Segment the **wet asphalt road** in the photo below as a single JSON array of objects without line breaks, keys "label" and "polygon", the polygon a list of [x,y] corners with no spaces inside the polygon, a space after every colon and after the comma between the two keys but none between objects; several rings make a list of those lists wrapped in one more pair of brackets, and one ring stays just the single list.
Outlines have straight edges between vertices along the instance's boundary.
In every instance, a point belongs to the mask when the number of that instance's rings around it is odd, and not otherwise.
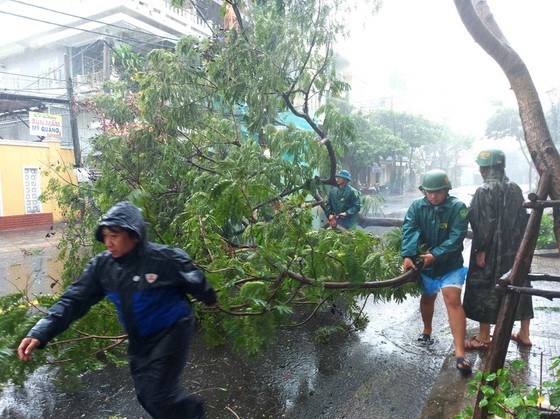
[{"label": "wet asphalt road", "polygon": [[[314,329],[328,321],[331,314],[324,314],[304,328],[284,331],[280,334],[278,343],[268,352],[249,360],[232,354],[224,348],[206,349],[199,338],[193,346],[189,364],[184,375],[184,381],[189,390],[205,399],[208,418],[419,418],[425,401],[446,357],[450,352],[451,338],[446,329],[446,319],[438,315],[434,327],[437,342],[429,348],[417,347],[414,342],[421,326],[414,300],[402,304],[386,303],[369,304],[367,308],[371,321],[365,331],[341,336],[336,340],[326,344],[314,342]],[[82,378],[83,387],[76,393],[72,394],[54,388],[51,375],[40,372],[28,382],[25,389],[9,389],[0,401],[0,416],[8,418],[108,418],[112,416],[132,418],[147,417],[135,400],[133,388],[126,368],[111,369]],[[457,373],[456,380],[463,379]]]},{"label": "wet asphalt road", "polygon": [[[365,311],[371,321],[363,331],[339,335],[328,344],[315,342],[315,331],[320,327],[340,320],[328,310],[303,327],[282,330],[278,336],[278,342],[268,351],[251,360],[234,354],[225,347],[207,349],[198,333],[191,350],[190,361],[184,375],[185,387],[206,400],[208,418],[411,418],[420,417],[423,406],[445,359],[451,350],[451,338],[442,301],[438,300],[434,322],[435,344],[428,348],[417,346],[415,342],[421,328],[417,298],[412,298],[402,303],[368,301]],[[137,418],[148,417],[136,401],[128,371],[125,366],[82,377],[83,387],[74,393],[55,388],[52,375],[43,370],[32,377],[23,389],[6,388],[0,399],[0,416],[4,418],[103,418],[116,417]],[[40,280],[47,269],[54,269],[56,257],[55,241],[40,232],[0,233],[0,273],[2,279],[10,278],[7,288],[14,286],[14,272],[19,276],[17,281],[32,281],[34,287],[49,289],[49,281]]]},{"label": "wet asphalt road", "polygon": [[[453,363],[452,340],[441,296],[437,299],[434,323],[435,344],[429,347],[418,347],[415,342],[422,328],[417,297],[401,303],[368,301],[365,310],[370,320],[364,331],[341,335],[325,345],[314,340],[316,329],[339,319],[327,310],[302,328],[281,330],[278,341],[265,353],[251,360],[234,354],[227,347],[206,348],[198,332],[191,349],[190,360],[184,374],[184,382],[189,391],[205,399],[208,418],[414,418],[427,417],[448,418],[457,413],[457,401],[461,402],[466,380],[459,375]],[[136,400],[127,368],[112,368],[81,377],[82,387],[71,392],[54,387],[52,374],[42,370],[29,379],[24,388],[7,387],[0,397],[0,417],[17,419],[38,418],[148,418]],[[56,275],[57,262],[52,238],[45,237],[46,231],[34,232],[0,233],[0,293],[31,282],[36,289],[49,289],[48,275]],[[558,352],[560,337],[551,337],[549,324],[557,324],[560,313],[550,310],[538,313],[532,324],[534,349],[525,354],[529,362],[529,373],[522,381],[529,382],[539,378],[538,369],[542,353],[549,354],[546,362]],[[404,198],[384,207],[385,216],[398,216],[410,204]],[[473,353],[468,355],[476,370],[481,366],[482,354]],[[426,405],[446,405],[447,414],[437,409],[435,414],[426,411]],[[541,272],[558,272],[560,259],[556,259]],[[515,344],[511,343],[508,359],[518,357],[519,353]],[[545,308],[554,304],[542,299],[538,304]],[[471,335],[477,324],[469,321],[467,326]]]}]

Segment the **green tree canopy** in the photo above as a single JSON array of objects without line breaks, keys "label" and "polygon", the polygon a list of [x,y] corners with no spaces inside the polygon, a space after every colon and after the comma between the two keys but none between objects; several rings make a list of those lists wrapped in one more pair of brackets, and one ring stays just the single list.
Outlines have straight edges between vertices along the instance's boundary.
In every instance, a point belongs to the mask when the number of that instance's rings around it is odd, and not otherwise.
[{"label": "green tree canopy", "polygon": [[[344,232],[316,229],[322,213],[316,209],[325,184],[332,181],[337,165],[335,151],[356,135],[354,123],[327,100],[313,115],[313,98],[337,98],[349,87],[337,78],[332,45],[343,30],[340,22],[344,1],[311,1],[283,2],[262,2],[252,8],[239,30],[224,31],[209,39],[182,38],[173,51],[153,50],[139,66],[138,57],[119,60],[128,75],[105,86],[111,90],[87,102],[98,111],[106,131],[95,139],[88,163],[96,177],[90,184],[64,185],[53,181],[44,196],[55,196],[64,210],[69,228],[61,242],[65,284],[75,279],[88,259],[104,247],[93,241],[92,232],[102,214],[118,201],[129,200],[142,208],[151,240],[185,249],[219,292],[219,308],[197,310],[209,345],[230,342],[234,349],[253,355],[273,342],[278,328],[297,324],[293,312],[311,315],[334,300],[345,301],[349,315],[360,315],[359,298],[373,294],[375,298],[401,300],[416,287],[365,289],[362,284],[399,276],[401,263],[398,231],[383,239],[363,231]],[[87,355],[118,347],[123,341],[113,309],[107,304],[98,305],[33,363],[17,363],[8,349],[15,347],[36,317],[22,321],[30,306],[43,310],[56,300],[55,295],[18,305],[6,302],[0,356],[1,365],[8,365],[0,379],[21,379],[22,373],[43,363],[45,356],[75,361],[61,364],[67,372],[77,371]],[[284,111],[304,120],[311,129],[305,130],[277,122]],[[111,331],[105,339],[94,339]]]}]

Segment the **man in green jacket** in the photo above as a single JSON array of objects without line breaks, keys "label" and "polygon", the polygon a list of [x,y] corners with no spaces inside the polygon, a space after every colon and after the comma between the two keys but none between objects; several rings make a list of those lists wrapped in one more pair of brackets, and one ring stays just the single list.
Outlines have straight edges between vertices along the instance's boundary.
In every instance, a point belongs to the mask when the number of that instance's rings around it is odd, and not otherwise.
[{"label": "man in green jacket", "polygon": [[468,225],[468,211],[466,205],[456,198],[449,195],[451,185],[446,172],[436,169],[426,173],[420,189],[425,196],[414,201],[408,209],[403,224],[402,241],[403,271],[416,268],[414,261],[418,258],[422,259],[420,309],[423,322],[423,331],[418,340],[420,344],[429,345],[433,343],[432,335],[432,321],[437,293],[441,290],[447,310],[449,322],[454,342],[457,369],[464,375],[472,374],[472,369],[465,357],[464,343],[466,326],[466,319],[461,302],[461,292],[467,270],[463,265],[463,241],[466,236]]},{"label": "man in green jacket", "polygon": [[325,211],[328,218],[329,225],[334,228],[339,226],[345,229],[349,229],[355,227],[358,222],[357,215],[360,211],[361,205],[360,193],[348,184],[351,180],[350,172],[342,170],[334,176],[338,187],[332,187],[329,193]]}]

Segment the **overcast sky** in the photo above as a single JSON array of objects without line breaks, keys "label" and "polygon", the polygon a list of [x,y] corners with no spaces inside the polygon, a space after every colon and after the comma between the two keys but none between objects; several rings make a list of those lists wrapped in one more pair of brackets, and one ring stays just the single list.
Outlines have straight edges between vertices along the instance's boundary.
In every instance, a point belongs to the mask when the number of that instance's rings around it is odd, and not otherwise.
[{"label": "overcast sky", "polygon": [[[355,105],[367,110],[383,107],[423,114],[427,118],[446,123],[458,131],[479,136],[483,134],[486,121],[495,109],[495,103],[500,102],[516,107],[515,99],[500,68],[474,41],[461,22],[452,0],[385,0],[379,14],[371,16],[362,10],[346,20],[354,33],[342,48],[355,75],[352,97]],[[551,90],[557,89],[556,95],[560,95],[560,58],[557,51],[557,45],[560,39],[560,0],[486,0],[507,39],[526,64],[533,78],[545,110],[549,108]],[[0,13],[1,43],[24,36],[31,31],[53,26]],[[7,0],[0,0],[0,10],[50,20],[44,11]],[[68,4],[68,0],[48,0],[40,3],[45,7],[56,8],[63,4]],[[70,18],[56,14],[58,23]]]},{"label": "overcast sky", "polygon": [[[515,98],[501,69],[474,41],[462,23],[452,0],[386,0],[380,12],[372,17],[360,12],[353,20],[353,35],[344,45],[344,53],[350,60],[356,81],[353,94],[356,104],[366,109],[377,109],[381,101],[395,109],[419,113],[429,118],[448,123],[455,130],[479,136],[483,133],[487,119],[493,113],[495,100],[516,107]],[[527,65],[546,111],[550,104],[549,91],[556,88],[560,91],[560,59],[557,48],[560,37],[560,0],[487,0],[488,4],[509,43]]]}]

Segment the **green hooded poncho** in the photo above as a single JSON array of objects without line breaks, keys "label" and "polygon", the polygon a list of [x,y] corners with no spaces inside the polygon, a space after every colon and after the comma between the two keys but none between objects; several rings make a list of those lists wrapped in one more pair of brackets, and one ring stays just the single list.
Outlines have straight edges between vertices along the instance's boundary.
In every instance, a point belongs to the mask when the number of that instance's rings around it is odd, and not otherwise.
[{"label": "green hooded poncho", "polygon": [[[502,168],[492,167],[485,177],[483,185],[478,188],[473,197],[469,211],[469,220],[473,233],[473,239],[463,305],[467,318],[483,323],[495,324],[503,295],[495,290],[496,281],[512,268],[516,254],[524,233],[528,217],[526,210],[522,206],[524,199],[522,192],[518,185],[509,181]],[[531,297],[524,294],[520,299],[516,320],[524,320],[533,318],[533,311]],[[485,252],[486,267],[480,268],[476,263],[476,252]]]}]

